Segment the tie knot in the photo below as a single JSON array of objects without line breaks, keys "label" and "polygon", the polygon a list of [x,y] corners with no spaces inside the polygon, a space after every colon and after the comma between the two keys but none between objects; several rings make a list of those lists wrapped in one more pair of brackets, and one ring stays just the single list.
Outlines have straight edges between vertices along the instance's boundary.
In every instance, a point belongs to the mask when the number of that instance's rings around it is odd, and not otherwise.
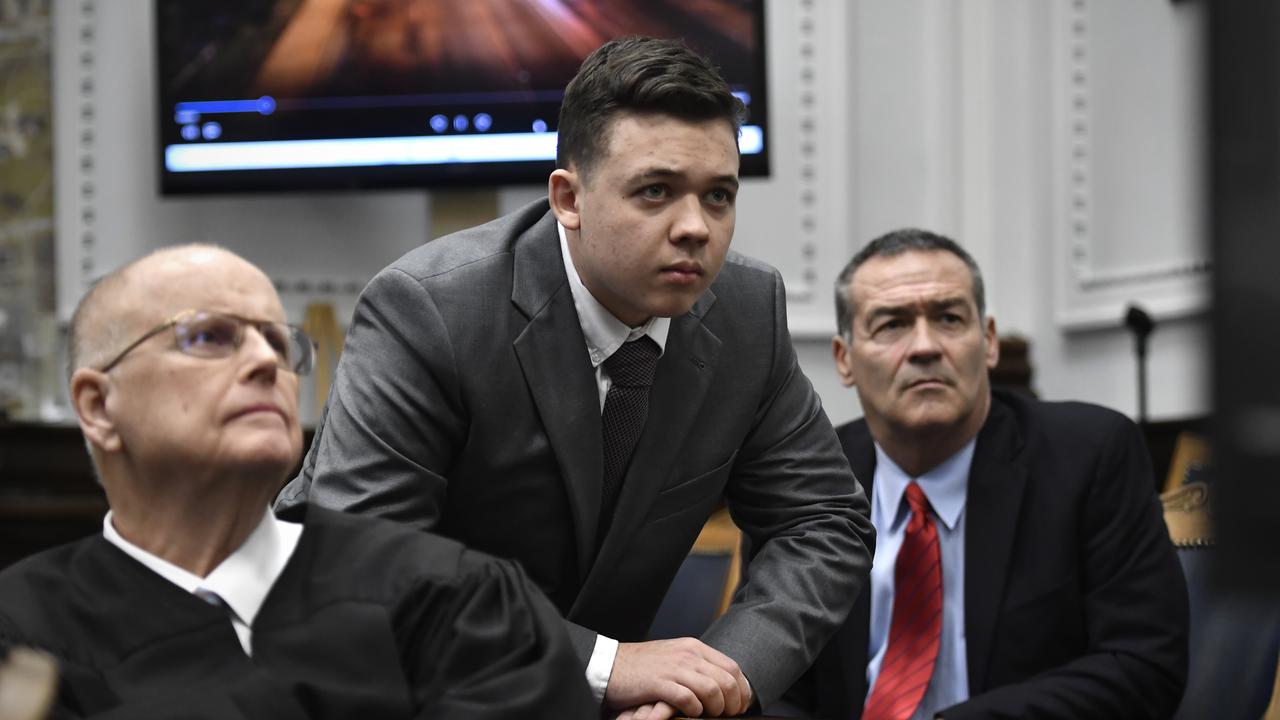
[{"label": "tie knot", "polygon": [[925,494],[921,488],[916,482],[911,482],[906,489],[906,495],[908,503],[912,511],[913,515],[922,516],[928,511],[929,506],[929,502]]},{"label": "tie knot", "polygon": [[219,607],[226,608],[227,606],[224,600],[215,592],[203,588],[199,588],[192,592],[197,597],[211,605]]},{"label": "tie knot", "polygon": [[660,350],[656,342],[646,335],[632,341],[626,342],[604,361],[612,383],[624,387],[646,387],[652,385]]}]

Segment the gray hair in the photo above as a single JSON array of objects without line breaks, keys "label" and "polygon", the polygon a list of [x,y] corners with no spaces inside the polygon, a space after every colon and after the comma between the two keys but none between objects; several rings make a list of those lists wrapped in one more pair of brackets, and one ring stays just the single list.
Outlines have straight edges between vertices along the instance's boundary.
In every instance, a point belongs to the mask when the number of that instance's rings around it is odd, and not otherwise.
[{"label": "gray hair", "polygon": [[980,318],[985,316],[985,291],[981,271],[972,256],[953,240],[938,234],[915,228],[904,228],[887,233],[873,240],[855,254],[839,275],[835,283],[835,300],[838,333],[850,341],[853,317],[855,313],[849,289],[853,276],[859,267],[873,257],[890,257],[913,251],[944,251],[953,254],[964,262],[971,274],[973,295]]}]

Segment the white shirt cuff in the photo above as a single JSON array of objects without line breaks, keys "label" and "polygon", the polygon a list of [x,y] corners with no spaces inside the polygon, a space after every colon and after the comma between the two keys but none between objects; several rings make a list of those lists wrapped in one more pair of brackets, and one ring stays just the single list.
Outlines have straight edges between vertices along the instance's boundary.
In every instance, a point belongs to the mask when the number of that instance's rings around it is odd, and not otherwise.
[{"label": "white shirt cuff", "polygon": [[619,644],[617,640],[601,635],[597,635],[597,639],[586,669],[586,680],[598,702],[603,702]]}]

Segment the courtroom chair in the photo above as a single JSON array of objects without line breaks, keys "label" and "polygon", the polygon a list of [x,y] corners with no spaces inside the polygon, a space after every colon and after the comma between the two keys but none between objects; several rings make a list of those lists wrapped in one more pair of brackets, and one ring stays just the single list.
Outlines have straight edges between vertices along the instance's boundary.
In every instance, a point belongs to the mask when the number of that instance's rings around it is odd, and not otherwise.
[{"label": "courtroom chair", "polygon": [[1214,718],[1280,718],[1280,700],[1277,696],[1280,649],[1280,605],[1270,604],[1257,598],[1238,596],[1215,586],[1212,575],[1217,549],[1214,541],[1210,482],[1191,481],[1161,495],[1165,519],[1187,581],[1190,615],[1188,683],[1175,718],[1182,720]]},{"label": "courtroom chair", "polygon": [[741,562],[741,532],[733,523],[726,509],[720,508],[709,518],[676,575],[656,615],[647,639],[662,639],[678,637],[698,637],[726,610],[739,583]]},{"label": "courtroom chair", "polygon": [[1030,361],[1029,339],[1015,334],[998,337],[999,357],[996,366],[989,371],[990,384],[994,388],[1019,393],[1028,397],[1038,397],[1032,386],[1034,370]]},{"label": "courtroom chair", "polygon": [[1161,491],[1166,493],[1176,490],[1185,483],[1198,481],[1205,482],[1201,475],[1206,472],[1211,460],[1211,451],[1208,439],[1201,433],[1189,430],[1183,430],[1177,434],[1172,451],[1171,461]]}]

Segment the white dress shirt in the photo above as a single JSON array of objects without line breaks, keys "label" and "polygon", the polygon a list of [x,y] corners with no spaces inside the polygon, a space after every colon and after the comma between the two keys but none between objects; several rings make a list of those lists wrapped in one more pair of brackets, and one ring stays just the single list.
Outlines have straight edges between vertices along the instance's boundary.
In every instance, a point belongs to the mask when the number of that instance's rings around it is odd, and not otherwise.
[{"label": "white dress shirt", "polygon": [[[573,300],[584,336],[589,357],[596,374],[601,413],[612,381],[602,363],[625,343],[647,334],[656,342],[660,350],[664,351],[671,318],[653,317],[639,327],[631,328],[619,320],[602,305],[584,285],[572,261],[564,227],[557,222],[562,257]],[[598,701],[603,701],[619,644],[617,640],[599,634],[586,670],[587,681]]]},{"label": "white dress shirt", "polygon": [[894,600],[894,573],[896,558],[903,541],[911,511],[904,498],[907,486],[914,481],[921,487],[931,506],[938,534],[943,586],[943,612],[939,648],[930,682],[912,720],[933,718],[935,712],[968,699],[968,685],[964,615],[964,512],[969,474],[976,443],[976,438],[941,464],[917,478],[912,478],[887,456],[877,443],[872,499],[872,522],[877,532],[875,553],[871,574],[871,608],[867,676],[868,698],[878,676],[886,650]]},{"label": "white dress shirt", "polygon": [[262,519],[243,543],[204,578],[198,576],[142,549],[122,537],[113,526],[110,510],[103,520],[103,535],[105,539],[157,574],[189,593],[200,595],[211,593],[217,596],[227,608],[234,629],[246,654],[252,656],[252,624],[272,586],[284,569],[296,547],[302,531],[302,525],[278,520],[268,508],[264,508]]}]

